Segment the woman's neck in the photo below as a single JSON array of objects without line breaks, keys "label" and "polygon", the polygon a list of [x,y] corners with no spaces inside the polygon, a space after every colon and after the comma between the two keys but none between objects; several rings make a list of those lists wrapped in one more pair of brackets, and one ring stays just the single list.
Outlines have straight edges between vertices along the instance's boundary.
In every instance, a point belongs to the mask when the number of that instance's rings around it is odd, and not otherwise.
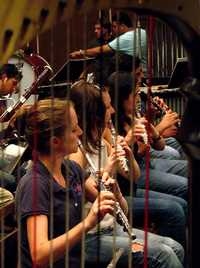
[{"label": "woman's neck", "polygon": [[61,167],[63,160],[63,158],[56,156],[49,156],[39,155],[39,160],[43,163],[50,173],[59,184],[64,187],[66,186],[65,184],[65,180],[62,173]]}]

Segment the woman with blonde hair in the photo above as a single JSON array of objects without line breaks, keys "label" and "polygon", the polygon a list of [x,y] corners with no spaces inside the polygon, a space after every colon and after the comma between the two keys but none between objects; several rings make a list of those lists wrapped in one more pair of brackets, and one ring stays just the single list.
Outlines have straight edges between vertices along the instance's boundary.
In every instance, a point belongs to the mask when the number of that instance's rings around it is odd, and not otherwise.
[{"label": "woman with blonde hair", "polygon": [[[61,268],[68,264],[70,268],[77,268],[81,266],[81,251],[80,242],[85,233],[92,229],[107,213],[113,213],[115,196],[109,192],[102,192],[96,199],[87,216],[83,220],[81,216],[82,206],[82,199],[84,183],[88,176],[75,162],[68,160],[64,160],[65,156],[76,152],[78,148],[78,139],[82,132],[79,126],[75,110],[71,102],[62,100],[42,100],[35,104],[32,108],[24,110],[25,134],[27,140],[33,152],[33,165],[20,180],[17,188],[16,199],[17,214],[20,233],[19,234],[20,249],[19,268],[38,267],[57,267]],[[108,176],[105,174],[105,182]],[[86,194],[89,192],[85,189]]]}]

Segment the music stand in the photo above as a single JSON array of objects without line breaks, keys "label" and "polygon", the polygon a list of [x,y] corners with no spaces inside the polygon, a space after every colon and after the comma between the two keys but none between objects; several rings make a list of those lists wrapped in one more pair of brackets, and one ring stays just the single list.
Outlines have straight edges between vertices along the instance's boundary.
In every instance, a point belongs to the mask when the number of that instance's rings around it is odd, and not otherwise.
[{"label": "music stand", "polygon": [[51,81],[58,83],[65,82],[69,82],[73,83],[74,81],[78,80],[84,69],[89,67],[94,61],[95,58],[83,58],[81,59],[71,59],[66,62],[50,79],[50,82],[53,82]]},{"label": "music stand", "polygon": [[179,88],[181,85],[185,80],[187,78],[190,76],[189,66],[187,57],[182,57],[184,58],[178,58],[173,70],[168,84],[168,88]]},{"label": "music stand", "polygon": [[[83,70],[87,69],[91,66],[95,59],[96,58],[84,58],[80,59],[71,59],[65,62],[58,70],[49,80],[48,84],[39,87],[39,99],[43,99],[43,98],[52,96],[60,98],[65,98],[68,90],[72,84],[73,83],[79,79],[81,74],[82,74]],[[53,93],[52,91],[53,88]]]}]

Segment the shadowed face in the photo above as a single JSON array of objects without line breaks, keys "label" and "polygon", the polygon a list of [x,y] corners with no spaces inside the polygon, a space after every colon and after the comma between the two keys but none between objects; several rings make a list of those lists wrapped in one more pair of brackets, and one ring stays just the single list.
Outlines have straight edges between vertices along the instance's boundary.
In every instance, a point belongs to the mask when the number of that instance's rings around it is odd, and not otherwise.
[{"label": "shadowed face", "polygon": [[13,77],[14,78],[8,78],[4,73],[0,79],[0,95],[6,95],[11,94],[15,91],[17,87],[18,81],[17,79]]},{"label": "shadowed face", "polygon": [[96,39],[100,39],[102,37],[109,32],[108,31],[108,30],[100,25],[101,24],[95,24],[94,29],[95,34],[96,38]]},{"label": "shadowed face", "polygon": [[104,104],[106,109],[105,120],[105,126],[107,127],[111,118],[111,116],[115,111],[112,105],[111,104],[111,99],[108,91],[104,91],[103,93],[102,91],[102,96]]}]

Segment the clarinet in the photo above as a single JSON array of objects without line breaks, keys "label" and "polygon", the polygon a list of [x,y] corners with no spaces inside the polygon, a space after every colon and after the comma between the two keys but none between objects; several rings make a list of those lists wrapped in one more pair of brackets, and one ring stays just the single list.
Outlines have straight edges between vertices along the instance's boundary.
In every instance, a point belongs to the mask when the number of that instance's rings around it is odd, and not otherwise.
[{"label": "clarinet", "polygon": [[121,256],[124,252],[124,248],[118,248],[115,253],[114,256],[111,261],[106,268],[115,268],[118,261]]},{"label": "clarinet", "polygon": [[[132,240],[136,239],[136,235],[131,232],[132,228],[130,227],[129,222],[125,214],[120,206],[119,202],[116,202],[116,220],[123,228],[124,232],[128,232],[127,233]],[[80,140],[78,140],[78,145],[81,151],[85,157],[90,167],[90,170],[92,174],[96,177],[97,177],[98,172],[90,156],[84,148]],[[100,181],[100,190],[103,191],[111,191],[110,187],[105,186],[105,185],[101,179]]]},{"label": "clarinet", "polygon": [[[142,117],[141,112],[141,99],[140,97],[140,101],[137,102],[135,108],[135,113],[136,119],[140,119]],[[148,143],[148,136],[146,132],[145,130],[145,132],[142,136],[143,141],[146,146]],[[139,123],[144,130],[145,128],[144,124],[140,123]]]},{"label": "clarinet", "polygon": [[[116,131],[113,124],[112,120],[110,119],[109,125],[111,133],[112,145],[117,147],[115,148],[118,149],[120,151],[124,150],[123,149],[121,145],[120,144],[116,144]],[[125,173],[129,173],[129,169],[128,162],[127,158],[122,156],[122,157],[119,158],[120,161],[122,165],[122,167],[125,172]]]},{"label": "clarinet", "polygon": [[[159,102],[160,101],[156,99],[156,97],[153,98],[150,99],[152,100],[150,100],[154,107],[160,112],[160,116],[163,117],[170,108],[164,103],[164,105],[162,108]],[[180,126],[180,123],[179,121],[176,125],[179,129]]]}]

